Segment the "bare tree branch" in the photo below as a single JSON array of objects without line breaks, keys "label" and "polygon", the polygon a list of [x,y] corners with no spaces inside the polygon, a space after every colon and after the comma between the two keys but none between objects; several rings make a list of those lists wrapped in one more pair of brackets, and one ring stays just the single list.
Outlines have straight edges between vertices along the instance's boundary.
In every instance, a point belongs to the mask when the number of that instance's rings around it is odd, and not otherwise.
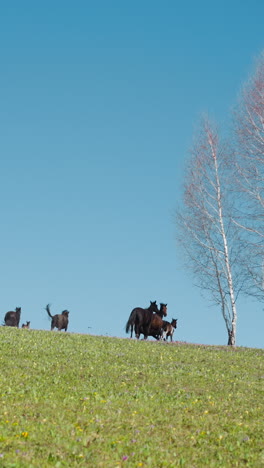
[{"label": "bare tree branch", "polygon": [[263,286],[264,282],[263,270],[264,264],[264,51],[259,58],[254,73],[242,91],[239,104],[234,114],[234,121],[237,176],[235,180],[236,184],[237,200],[236,212],[233,221],[240,229],[240,235],[244,253],[244,264],[247,265],[247,271],[248,275],[251,280],[247,291],[251,296],[264,301],[264,290]]}]

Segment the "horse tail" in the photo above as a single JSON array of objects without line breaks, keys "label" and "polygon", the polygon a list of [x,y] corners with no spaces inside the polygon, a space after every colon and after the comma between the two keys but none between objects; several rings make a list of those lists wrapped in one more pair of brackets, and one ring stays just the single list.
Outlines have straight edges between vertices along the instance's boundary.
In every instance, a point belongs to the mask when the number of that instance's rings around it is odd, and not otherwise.
[{"label": "horse tail", "polygon": [[127,322],[125,330],[126,330],[126,333],[129,333],[130,328],[132,333],[133,329],[133,328],[135,324],[136,318],[136,309],[133,309],[131,313]]},{"label": "horse tail", "polygon": [[131,326],[130,321],[130,317],[128,321],[127,321],[125,329],[126,333],[129,333],[130,327]]},{"label": "horse tail", "polygon": [[47,312],[50,317],[50,318],[54,318],[53,317],[50,312],[50,304],[48,304],[45,309],[46,309]]}]

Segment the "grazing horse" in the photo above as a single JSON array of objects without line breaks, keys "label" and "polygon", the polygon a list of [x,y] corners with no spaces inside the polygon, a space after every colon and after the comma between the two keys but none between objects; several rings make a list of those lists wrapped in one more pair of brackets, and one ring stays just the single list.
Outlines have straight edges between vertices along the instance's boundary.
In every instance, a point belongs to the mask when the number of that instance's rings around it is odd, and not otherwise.
[{"label": "grazing horse", "polygon": [[167,322],[168,321],[163,321],[163,325],[162,330],[163,328],[162,338],[164,341],[168,340],[168,338],[169,336],[172,343],[172,341],[174,332],[177,327],[177,320],[179,319],[172,319],[171,323]]},{"label": "grazing horse", "polygon": [[27,321],[25,325],[23,322],[22,327],[23,328],[29,329],[30,327],[30,321]]},{"label": "grazing horse", "polygon": [[5,315],[4,321],[6,326],[19,327],[20,318],[21,314],[21,307],[17,307],[15,311],[8,311]]},{"label": "grazing horse", "polygon": [[52,316],[50,312],[50,307],[49,303],[46,307],[46,310],[51,319],[51,332],[54,328],[58,328],[59,332],[60,331],[63,329],[65,329],[65,333],[67,330],[69,321],[68,317],[69,315],[69,311],[65,310],[60,314],[55,314],[57,315]]},{"label": "grazing horse", "polygon": [[126,333],[129,333],[129,330],[131,330],[131,337],[132,339],[133,329],[135,332],[136,338],[139,339],[140,333],[144,333],[144,339],[146,339],[148,335],[146,333],[148,330],[152,318],[153,312],[159,312],[156,301],[152,302],[150,300],[150,307],[146,308],[137,307],[133,309],[130,315],[126,325]]},{"label": "grazing horse", "polygon": [[152,315],[151,323],[149,328],[148,335],[152,336],[158,340],[161,338],[163,331],[163,322],[164,324],[163,317],[167,317],[167,304],[161,303],[160,302],[160,307],[159,311]]}]

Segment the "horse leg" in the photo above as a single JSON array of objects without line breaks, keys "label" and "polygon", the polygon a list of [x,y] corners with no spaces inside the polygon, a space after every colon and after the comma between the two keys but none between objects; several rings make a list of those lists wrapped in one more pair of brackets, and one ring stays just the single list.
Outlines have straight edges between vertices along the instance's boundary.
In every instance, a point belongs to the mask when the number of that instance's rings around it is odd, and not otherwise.
[{"label": "horse leg", "polygon": [[147,336],[153,336],[152,329],[152,324],[150,319],[149,323],[146,324],[144,328],[144,338],[145,340],[149,337]]},{"label": "horse leg", "polygon": [[149,335],[149,327],[145,325],[143,328],[142,326],[142,330],[141,330],[144,336],[144,340],[148,340],[147,339]]},{"label": "horse leg", "polygon": [[136,323],[137,327],[136,332],[136,338],[138,339],[140,338],[140,334],[143,334],[145,340],[147,337],[145,331],[146,331],[146,327],[144,325],[144,317],[141,316],[143,315],[138,315],[137,318]]},{"label": "horse leg", "polygon": [[163,331],[162,327],[161,329],[159,328],[155,328],[151,334],[156,340],[160,341],[163,335]]},{"label": "horse leg", "polygon": [[140,328],[138,323],[139,322],[135,323],[134,327],[135,335],[136,339],[139,339],[140,335]]},{"label": "horse leg", "polygon": [[135,338],[136,336],[136,324],[135,323],[131,325],[131,339],[133,336],[133,331],[135,334]]}]

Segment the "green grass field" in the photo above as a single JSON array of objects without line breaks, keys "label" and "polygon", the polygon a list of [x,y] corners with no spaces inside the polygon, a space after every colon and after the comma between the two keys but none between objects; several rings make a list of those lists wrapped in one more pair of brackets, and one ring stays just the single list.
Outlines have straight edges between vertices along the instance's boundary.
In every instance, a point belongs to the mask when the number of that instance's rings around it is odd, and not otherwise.
[{"label": "green grass field", "polygon": [[259,349],[202,346],[173,343],[150,342],[96,336],[0,327],[1,404],[0,467],[110,467],[186,467],[190,468],[207,467],[264,467],[264,351]]}]

